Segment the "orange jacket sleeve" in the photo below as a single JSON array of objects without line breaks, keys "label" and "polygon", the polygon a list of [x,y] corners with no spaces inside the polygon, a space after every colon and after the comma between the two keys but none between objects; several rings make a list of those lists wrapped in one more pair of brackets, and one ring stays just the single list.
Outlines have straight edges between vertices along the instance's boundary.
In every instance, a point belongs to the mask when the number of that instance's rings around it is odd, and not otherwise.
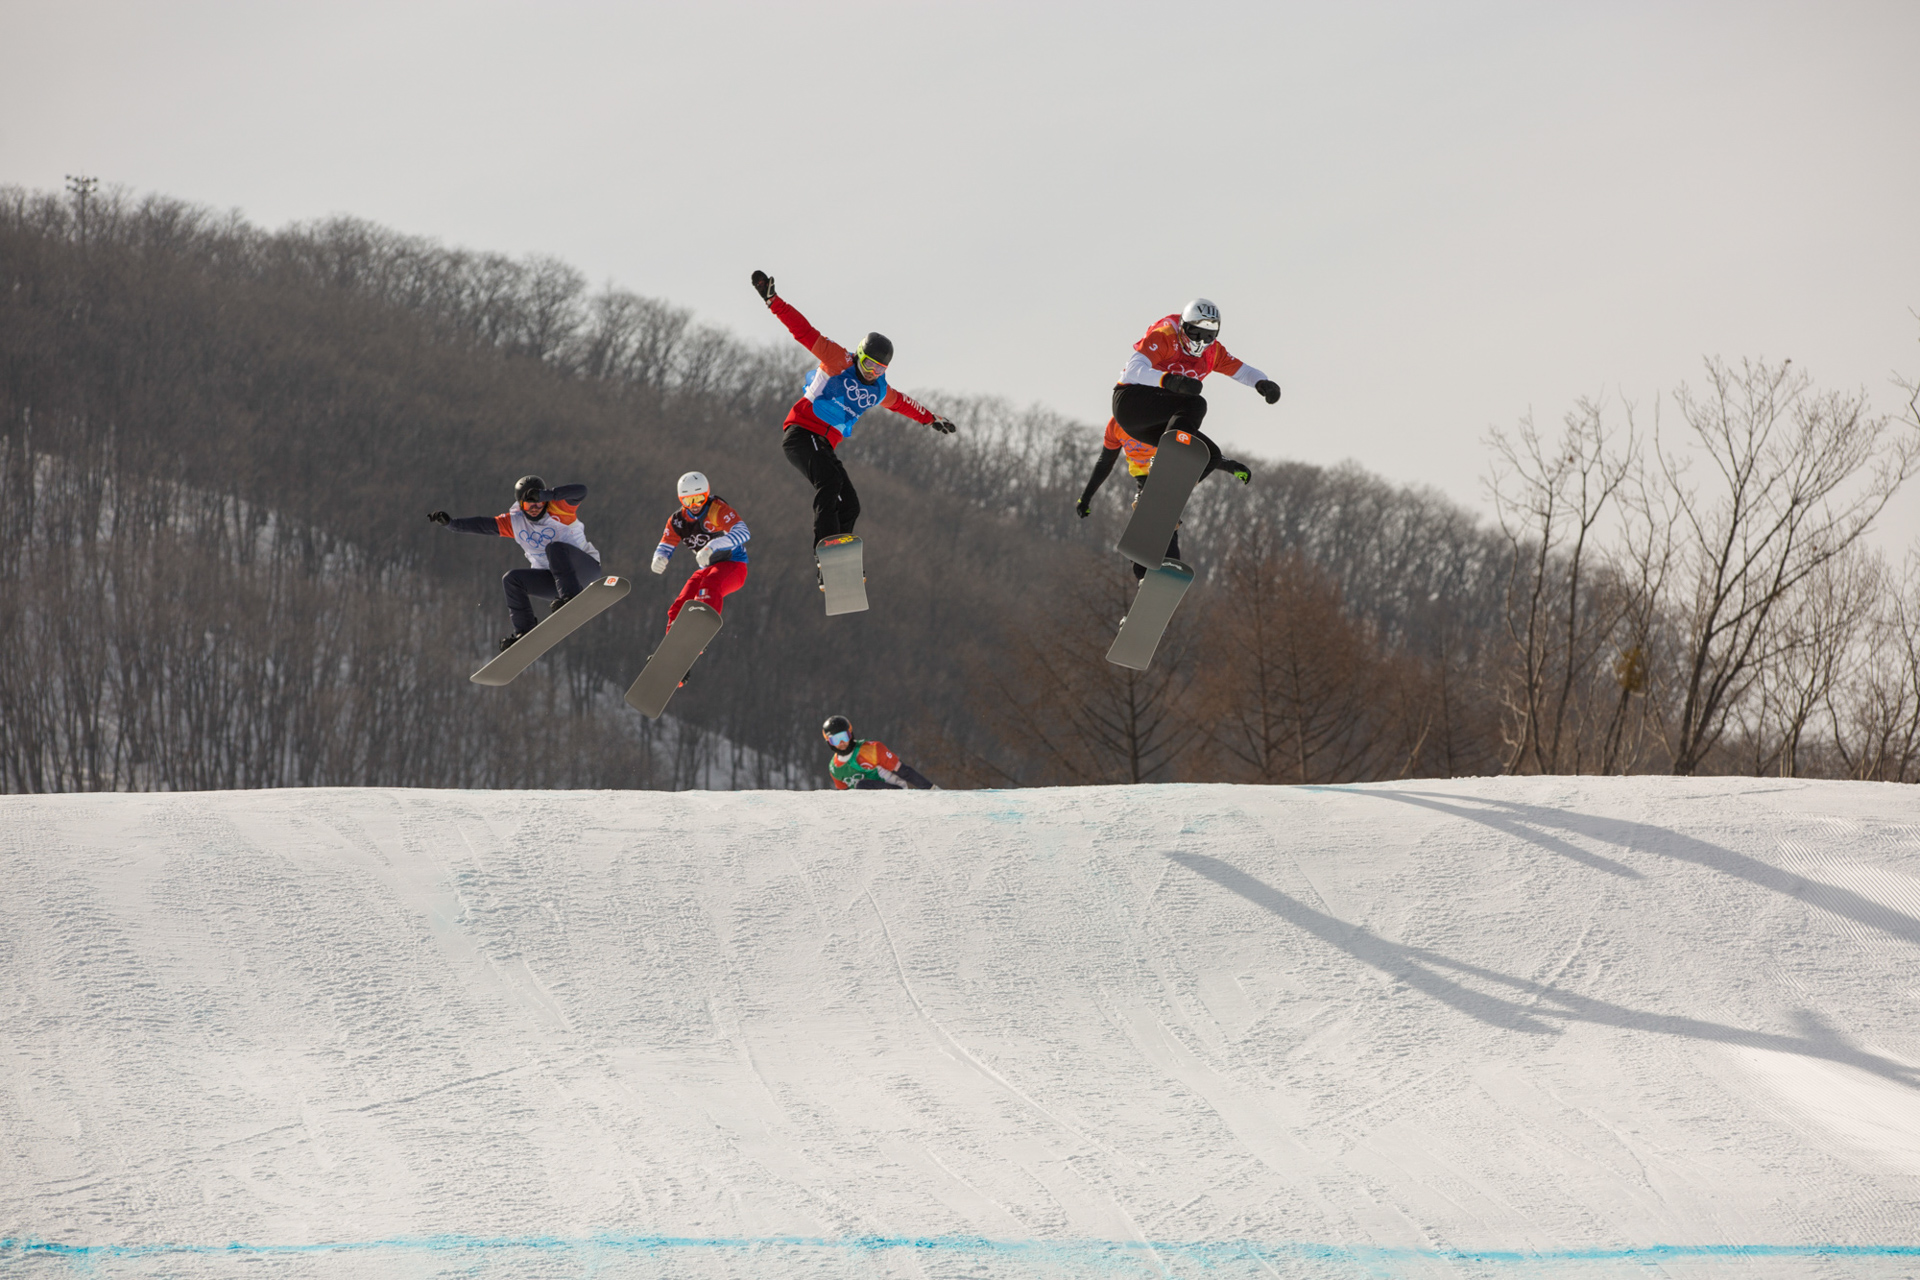
[{"label": "orange jacket sleeve", "polygon": [[769,309],[782,321],[794,338],[810,351],[829,374],[836,374],[846,369],[851,362],[851,356],[844,348],[823,336],[809,321],[783,298],[777,296],[769,302]]},{"label": "orange jacket sleeve", "polygon": [[859,760],[864,765],[875,766],[895,772],[900,766],[900,758],[882,742],[870,741],[863,745],[859,753]]}]

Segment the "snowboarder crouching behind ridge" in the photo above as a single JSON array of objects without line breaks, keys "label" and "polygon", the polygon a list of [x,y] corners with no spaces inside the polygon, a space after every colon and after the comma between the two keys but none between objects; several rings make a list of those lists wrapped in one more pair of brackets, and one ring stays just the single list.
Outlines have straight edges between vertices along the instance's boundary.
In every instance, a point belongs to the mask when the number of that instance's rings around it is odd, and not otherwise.
[{"label": "snowboarder crouching behind ridge", "polygon": [[834,715],[824,723],[822,734],[834,752],[830,770],[835,789],[932,789],[932,784],[915,770],[901,762],[896,754],[877,740],[862,741],[853,737],[850,722],[845,716]]},{"label": "snowboarder crouching behind ridge", "polygon": [[746,581],[749,558],[745,548],[751,536],[747,525],[731,506],[711,492],[711,486],[702,472],[691,471],[682,475],[677,485],[680,507],[668,520],[650,566],[655,574],[664,573],[674,552],[683,544],[693,552],[697,567],[669,607],[667,617],[670,628],[685,603],[696,598],[721,613],[725,596],[739,589]]},{"label": "snowboarder crouching behind ridge", "polygon": [[859,499],[835,451],[839,443],[851,435],[857,420],[872,407],[885,408],[948,435],[956,426],[887,384],[886,371],[893,354],[891,340],[872,332],[853,353],[821,335],[800,313],[776,294],[772,277],[756,269],[751,278],[756,292],[796,339],[820,361],[783,423],[783,451],[815,488],[813,538],[816,546],[826,538],[852,533],[860,511]]},{"label": "snowboarder crouching behind ridge", "polygon": [[502,652],[538,625],[529,597],[554,600],[549,612],[556,612],[600,573],[599,551],[588,541],[577,510],[587,493],[587,486],[578,483],[549,489],[540,477],[528,474],[515,482],[515,505],[502,515],[454,518],[444,511],[429,512],[428,520],[459,532],[516,539],[531,567],[507,571],[502,580],[514,633],[499,641]]},{"label": "snowboarder crouching behind ridge", "polygon": [[[1209,373],[1220,372],[1256,389],[1271,405],[1280,399],[1280,388],[1262,372],[1230,355],[1219,342],[1220,316],[1216,305],[1203,297],[1190,302],[1181,312],[1161,318],[1135,346],[1112,393],[1112,412],[1099,458],[1075,510],[1084,520],[1090,513],[1090,503],[1109,475],[1120,452],[1127,453],[1129,474],[1143,488],[1161,437],[1169,430],[1185,430],[1206,444],[1210,457],[1201,479],[1219,469],[1249,484],[1252,470],[1244,464],[1224,457],[1217,444],[1199,429],[1208,411],[1201,384]],[[1180,559],[1176,531],[1165,554]],[[1133,565],[1135,577],[1144,577],[1145,567]]]}]

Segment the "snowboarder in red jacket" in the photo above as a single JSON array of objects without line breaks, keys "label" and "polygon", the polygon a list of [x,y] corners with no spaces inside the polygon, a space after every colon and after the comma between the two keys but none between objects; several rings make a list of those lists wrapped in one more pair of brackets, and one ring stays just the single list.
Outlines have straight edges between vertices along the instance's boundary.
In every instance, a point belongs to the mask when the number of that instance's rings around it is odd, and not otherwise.
[{"label": "snowboarder in red jacket", "polygon": [[695,598],[722,613],[724,597],[741,588],[747,577],[749,529],[736,510],[713,493],[705,474],[692,470],[680,477],[677,485],[680,507],[668,520],[651,563],[653,573],[663,574],[677,548],[684,544],[694,553],[697,567],[668,609],[668,626],[672,625],[686,602]]},{"label": "snowboarder in red jacket", "polygon": [[859,499],[835,451],[839,443],[850,436],[858,419],[871,408],[885,408],[948,435],[955,431],[954,424],[887,384],[886,371],[894,353],[890,339],[872,332],[852,353],[822,335],[797,310],[776,294],[773,278],[756,269],[750,278],[757,293],[788,330],[819,362],[785,420],[783,448],[788,459],[815,487],[813,543],[838,535],[852,533],[860,511]]},{"label": "snowboarder in red jacket", "polygon": [[[1259,370],[1231,355],[1218,340],[1221,314],[1208,299],[1196,298],[1183,309],[1156,322],[1136,344],[1112,393],[1112,413],[1100,455],[1075,510],[1083,520],[1090,514],[1091,501],[1110,473],[1119,454],[1124,450],[1135,485],[1143,487],[1163,433],[1170,429],[1187,431],[1207,445],[1210,457],[1201,478],[1219,469],[1246,483],[1251,483],[1251,470],[1243,463],[1224,458],[1217,444],[1200,430],[1208,405],[1201,391],[1204,378],[1217,371],[1253,388],[1272,405],[1281,397],[1279,386]],[[1179,560],[1177,531],[1165,554]],[[1145,567],[1133,565],[1134,576],[1144,577]]]}]

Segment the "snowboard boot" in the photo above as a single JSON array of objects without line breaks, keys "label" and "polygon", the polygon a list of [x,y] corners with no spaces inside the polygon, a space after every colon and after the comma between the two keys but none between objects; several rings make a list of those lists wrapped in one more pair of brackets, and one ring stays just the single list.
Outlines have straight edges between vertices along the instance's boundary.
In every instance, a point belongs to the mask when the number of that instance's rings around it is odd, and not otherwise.
[{"label": "snowboard boot", "polygon": [[549,610],[550,616],[557,613],[568,603],[576,597],[570,595],[560,595],[554,600]]},{"label": "snowboard boot", "polygon": [[523,638],[525,633],[517,631],[511,635],[502,638],[499,643],[500,650],[503,652],[509,648],[519,640]]}]

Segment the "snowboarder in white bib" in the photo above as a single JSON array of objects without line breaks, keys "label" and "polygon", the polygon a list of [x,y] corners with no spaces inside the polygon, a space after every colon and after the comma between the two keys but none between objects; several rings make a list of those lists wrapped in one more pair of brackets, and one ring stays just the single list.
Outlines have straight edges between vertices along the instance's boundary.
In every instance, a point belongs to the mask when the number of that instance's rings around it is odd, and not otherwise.
[{"label": "snowboarder in white bib", "polygon": [[[1083,520],[1090,514],[1090,504],[1123,450],[1127,454],[1130,474],[1143,487],[1156,450],[1166,430],[1186,431],[1206,445],[1210,457],[1201,478],[1217,470],[1250,484],[1252,470],[1243,463],[1224,458],[1217,444],[1199,429],[1208,409],[1201,391],[1203,378],[1218,371],[1252,388],[1271,404],[1280,400],[1280,387],[1262,372],[1231,355],[1219,342],[1220,312],[1211,301],[1197,297],[1181,311],[1158,320],[1136,344],[1112,393],[1112,413],[1102,451],[1075,510]],[[1177,532],[1165,554],[1179,560]],[[1134,565],[1135,577],[1143,576],[1144,567]]]},{"label": "snowboarder in white bib", "polygon": [[830,772],[835,789],[932,789],[932,784],[915,770],[901,762],[897,754],[877,740],[858,740],[852,736],[850,720],[835,714],[824,723],[822,733],[833,752]]},{"label": "snowboarder in white bib", "polygon": [[530,474],[517,480],[514,490],[515,504],[508,512],[495,516],[453,518],[446,511],[429,512],[428,520],[459,532],[514,539],[528,558],[529,568],[510,570],[501,579],[514,632],[499,642],[503,652],[537,625],[530,598],[552,599],[551,612],[555,612],[601,573],[599,552],[587,539],[577,510],[587,493],[586,485],[572,484],[549,489],[542,478]]}]

